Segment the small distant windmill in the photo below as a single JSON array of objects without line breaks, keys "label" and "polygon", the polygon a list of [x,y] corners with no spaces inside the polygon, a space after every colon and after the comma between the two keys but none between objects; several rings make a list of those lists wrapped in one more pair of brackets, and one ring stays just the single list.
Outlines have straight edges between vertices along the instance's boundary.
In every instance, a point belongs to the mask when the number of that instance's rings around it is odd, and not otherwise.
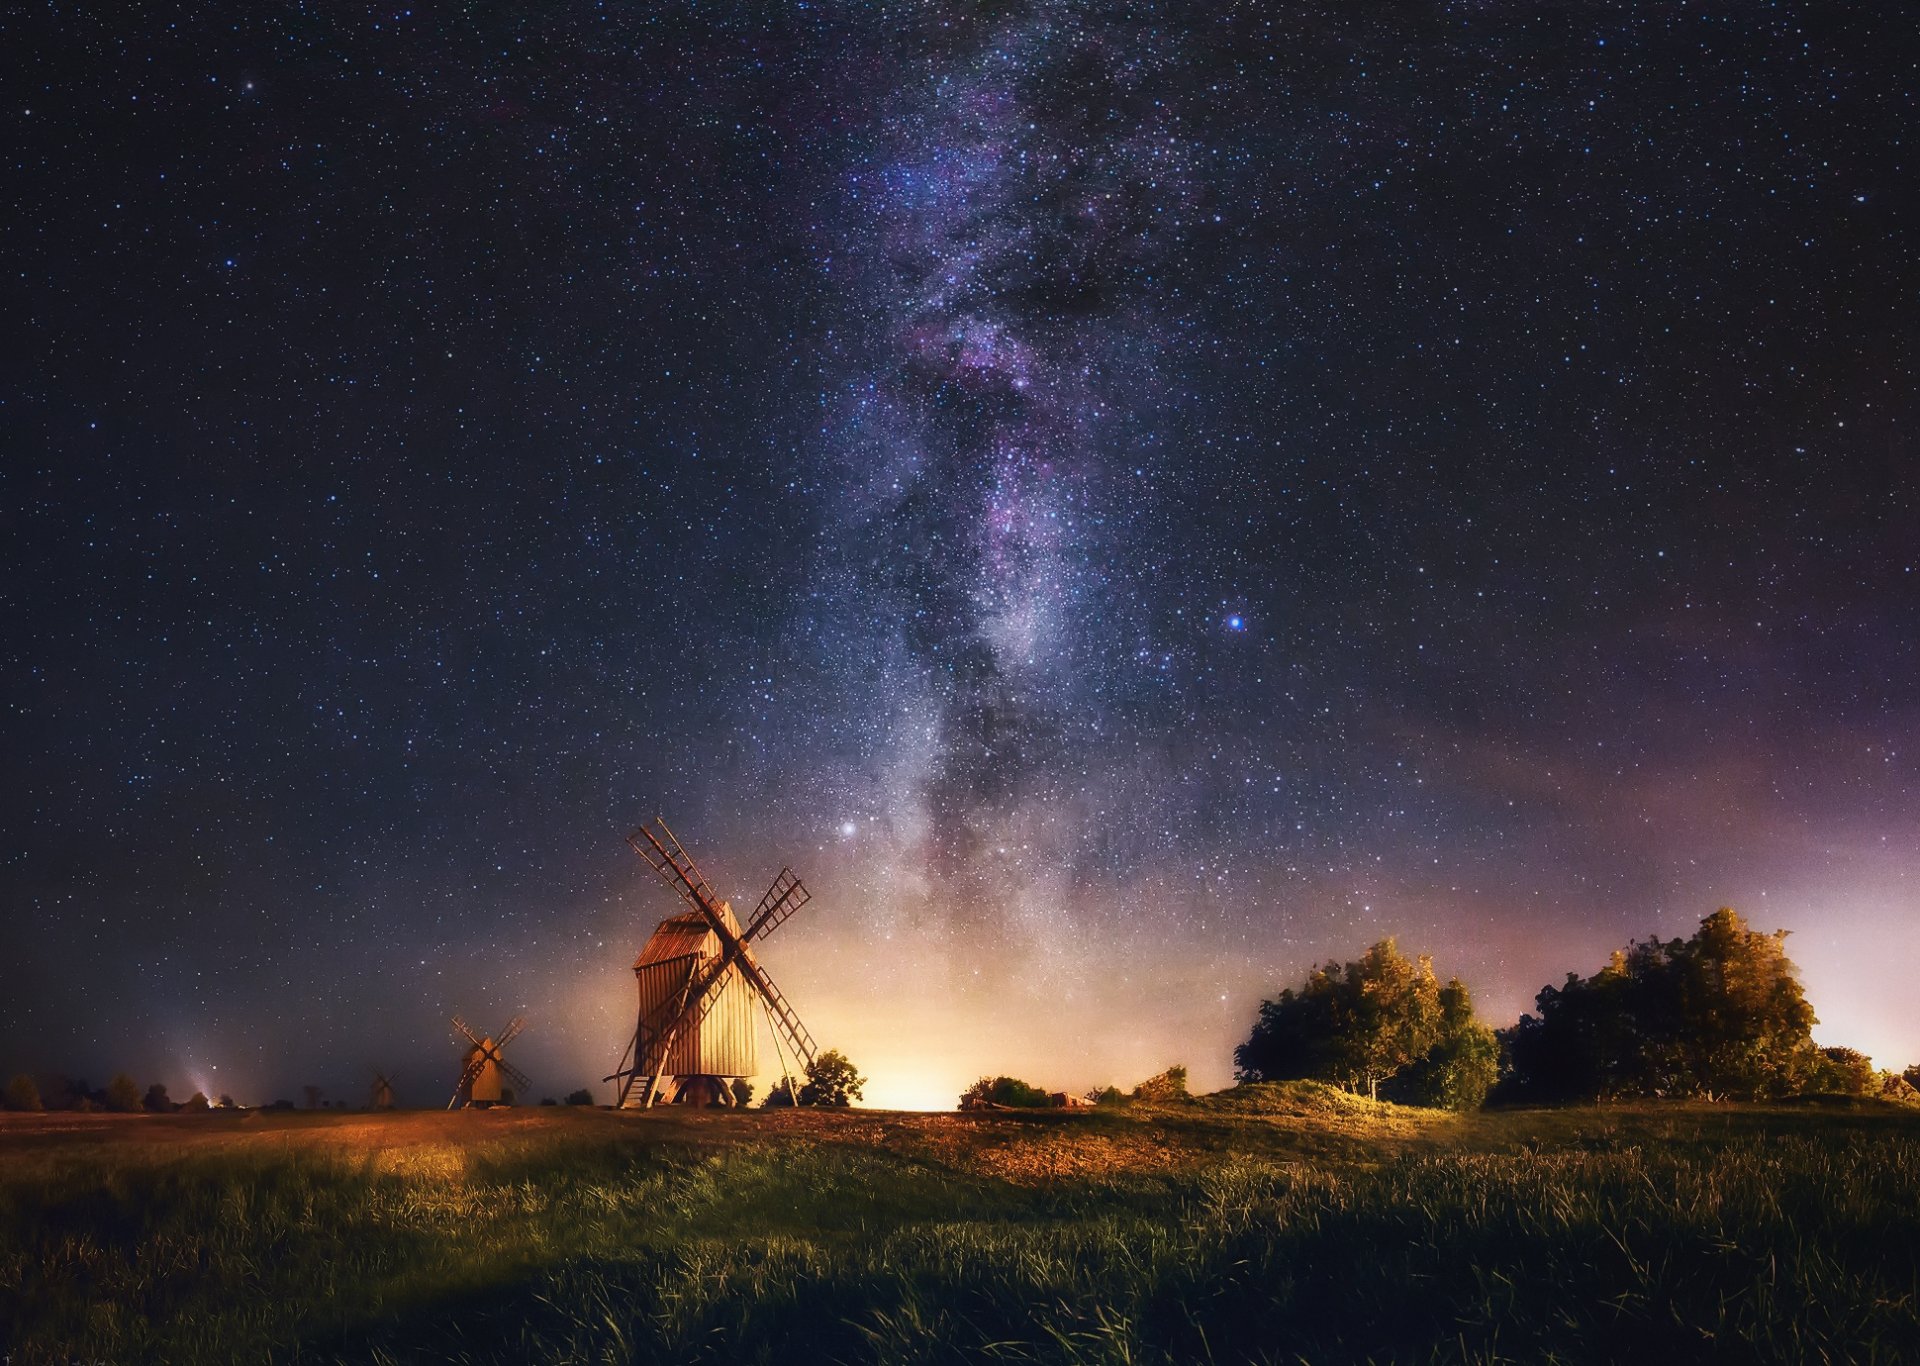
[{"label": "small distant windmill", "polygon": [[499,1103],[503,1097],[503,1076],[523,1092],[530,1087],[530,1079],[502,1058],[503,1049],[526,1027],[525,1017],[515,1017],[496,1036],[477,1035],[459,1016],[452,1018],[452,1026],[470,1045],[464,1056],[462,1070],[448,1109]]},{"label": "small distant windmill", "polygon": [[784,867],[742,930],[730,906],[716,894],[665,822],[656,817],[657,832],[645,824],[626,841],[692,908],[660,923],[633,965],[640,991],[637,1027],[616,1072],[603,1080],[619,1082],[617,1106],[649,1108],[656,1100],[732,1104],[728,1080],[757,1073],[755,1006],[763,1006],[773,1028],[776,1047],[790,1046],[801,1069],[813,1063],[816,1047],[811,1035],[748,946],[766,938],[811,898],[791,869]]},{"label": "small distant windmill", "polygon": [[394,1085],[385,1072],[375,1068],[373,1082],[371,1087],[369,1108],[376,1110],[385,1110],[394,1108]]}]

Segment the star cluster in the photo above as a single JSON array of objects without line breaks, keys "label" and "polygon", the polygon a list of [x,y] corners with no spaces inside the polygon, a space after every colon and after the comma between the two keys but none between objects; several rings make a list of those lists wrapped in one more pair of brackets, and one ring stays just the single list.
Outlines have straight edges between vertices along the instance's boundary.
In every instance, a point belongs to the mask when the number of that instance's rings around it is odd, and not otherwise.
[{"label": "star cluster", "polygon": [[1910,469],[1919,274],[1906,156],[1920,35],[1911,16],[1820,7],[1489,3],[1199,10],[1053,3],[725,10],[568,4],[546,14],[212,9],[189,16],[38,13],[6,20],[0,475],[4,818],[1,1043],[12,1066],[208,1078],[253,1100],[317,1079],[348,1094],[378,1062],[431,1102],[449,1014],[531,1016],[521,1064],[561,1093],[609,1071],[629,1023],[632,953],[669,904],[618,836],[660,810],[739,903],[791,862],[817,898],[766,956],[817,1034],[861,1060],[880,1100],[937,1102],[985,1069],[1078,1087],[1186,1063],[1217,1085],[1262,993],[1388,933],[1468,979],[1496,1023],[1631,936],[1681,933],[1722,902],[1790,930],[1825,1037],[1902,1066],[1920,1057],[1905,965],[1920,958],[1920,513]]}]

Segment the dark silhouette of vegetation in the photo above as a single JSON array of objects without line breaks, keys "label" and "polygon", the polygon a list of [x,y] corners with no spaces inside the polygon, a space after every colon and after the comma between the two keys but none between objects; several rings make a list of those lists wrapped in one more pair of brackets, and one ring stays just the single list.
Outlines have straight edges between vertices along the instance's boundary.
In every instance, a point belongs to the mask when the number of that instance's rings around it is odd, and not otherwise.
[{"label": "dark silhouette of vegetation", "polygon": [[974,1108],[985,1105],[1005,1106],[1016,1108],[1043,1108],[1050,1104],[1049,1093],[1020,1079],[1004,1076],[982,1077],[961,1094],[959,1102],[961,1108]]},{"label": "dark silhouette of vegetation", "polygon": [[150,1113],[172,1113],[176,1107],[169,1097],[165,1083],[155,1082],[148,1089],[142,1101],[142,1107]]},{"label": "dark silhouette of vegetation", "polygon": [[581,1088],[569,1093],[565,1099],[565,1104],[572,1106],[589,1106],[593,1104],[593,1098],[589,1089]]},{"label": "dark silhouette of vegetation", "polygon": [[1128,1095],[1116,1086],[1111,1084],[1103,1087],[1096,1087],[1085,1093],[1085,1099],[1093,1105],[1110,1107],[1124,1104],[1128,1099]]},{"label": "dark silhouette of vegetation", "polygon": [[790,1076],[784,1076],[774,1084],[763,1101],[760,1108],[765,1109],[789,1108],[795,1105],[797,1089],[794,1079]]},{"label": "dark silhouette of vegetation", "polygon": [[798,1094],[799,1105],[806,1106],[845,1107],[853,1100],[863,1098],[864,1079],[845,1055],[836,1049],[821,1053],[806,1069],[807,1077]]},{"label": "dark silhouette of vegetation", "polygon": [[5,1093],[5,1105],[7,1109],[17,1111],[39,1111],[43,1109],[42,1099],[37,1085],[32,1077],[23,1073],[14,1076],[7,1085]]},{"label": "dark silhouette of vegetation", "polygon": [[196,1090],[179,1108],[184,1112],[191,1113],[207,1113],[211,1108],[210,1103],[204,1093]]},{"label": "dark silhouette of vegetation", "polygon": [[1426,955],[1409,961],[1390,937],[1373,945],[1359,961],[1315,967],[1302,989],[1288,989],[1262,1005],[1250,1038],[1235,1051],[1236,1074],[1242,1082],[1320,1080],[1378,1099],[1383,1083],[1413,1102],[1471,1108],[1482,1102],[1493,1077],[1494,1039],[1473,1017],[1468,989],[1456,979],[1442,988]]},{"label": "dark silhouette of vegetation", "polygon": [[745,1108],[751,1103],[755,1088],[752,1082],[744,1078],[736,1078],[730,1083],[730,1088],[736,1107]]},{"label": "dark silhouette of vegetation", "polygon": [[1544,1100],[1638,1096],[1762,1099],[1799,1093],[1818,1081],[1825,1060],[1810,1039],[1815,1017],[1784,949],[1785,932],[1756,933],[1729,907],[1710,915],[1691,939],[1634,943],[1589,980],[1570,973],[1564,986],[1543,988],[1536,999],[1536,1010],[1505,1033],[1510,1069],[1502,1093],[1517,1099]]},{"label": "dark silhouette of vegetation", "polygon": [[141,1107],[141,1092],[131,1077],[124,1073],[115,1075],[106,1088],[105,1104],[108,1109],[124,1113],[137,1112]]}]

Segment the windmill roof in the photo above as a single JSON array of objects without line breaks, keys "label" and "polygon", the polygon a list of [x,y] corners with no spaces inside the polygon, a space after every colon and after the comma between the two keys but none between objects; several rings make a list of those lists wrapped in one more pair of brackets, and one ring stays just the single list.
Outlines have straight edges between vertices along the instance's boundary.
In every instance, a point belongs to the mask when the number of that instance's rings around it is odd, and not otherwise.
[{"label": "windmill roof", "polygon": [[[636,970],[648,965],[693,956],[710,956],[719,953],[720,943],[704,916],[697,911],[690,911],[661,921],[641,951],[634,964]],[[730,903],[722,902],[719,907],[722,920],[735,935],[739,934],[739,925],[732,912]]]}]

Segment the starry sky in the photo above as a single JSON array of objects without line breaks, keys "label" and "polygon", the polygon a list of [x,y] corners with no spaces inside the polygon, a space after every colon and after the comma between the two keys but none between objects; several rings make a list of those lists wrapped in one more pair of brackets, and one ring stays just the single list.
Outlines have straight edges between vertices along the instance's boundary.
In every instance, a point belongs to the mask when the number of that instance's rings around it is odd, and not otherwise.
[{"label": "starry sky", "polygon": [[1634,937],[1683,934],[1721,903],[1787,930],[1828,1041],[1896,1067],[1920,1060],[1920,501],[1912,475],[1920,280],[1911,158],[1920,18],[1888,6],[1561,3],[650,5],[573,1],[552,6],[41,8],[0,19],[0,704],[0,1067],[113,1073],[260,1102],[313,1083],[358,1102],[376,1065],[395,1073],[403,1103],[442,1104],[458,1060],[445,1018],[531,1020],[510,1057],[555,1096],[610,1072],[633,1022],[632,956],[673,902],[621,837],[661,813],[743,909],[790,862],[816,896],[761,955],[821,1042],[852,1054],[880,1104],[940,1105],[984,1071],[1077,1090],[1182,1062],[1217,1087],[1261,997],[1389,933],[1467,980],[1494,1024]]}]

